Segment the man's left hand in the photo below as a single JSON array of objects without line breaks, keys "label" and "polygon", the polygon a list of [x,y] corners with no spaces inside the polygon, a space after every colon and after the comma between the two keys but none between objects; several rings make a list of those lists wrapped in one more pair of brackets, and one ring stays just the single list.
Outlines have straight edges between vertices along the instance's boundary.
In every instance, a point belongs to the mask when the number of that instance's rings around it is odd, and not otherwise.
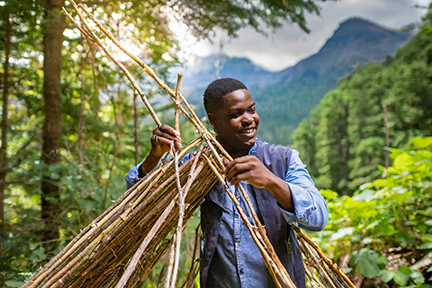
[{"label": "man's left hand", "polygon": [[227,181],[233,186],[240,183],[242,181],[246,181],[250,184],[257,188],[267,188],[269,184],[277,178],[273,173],[269,170],[265,166],[259,159],[254,156],[244,156],[233,159],[233,161],[229,161],[226,159],[224,159],[224,164],[226,165],[224,173],[225,173]]},{"label": "man's left hand", "polygon": [[238,184],[243,181],[245,181],[257,188],[265,188],[271,193],[284,209],[291,212],[295,211],[290,188],[288,184],[282,179],[273,174],[259,159],[254,156],[242,156],[230,161],[224,158],[224,163],[226,166],[224,172],[226,176],[226,180],[233,186]]}]

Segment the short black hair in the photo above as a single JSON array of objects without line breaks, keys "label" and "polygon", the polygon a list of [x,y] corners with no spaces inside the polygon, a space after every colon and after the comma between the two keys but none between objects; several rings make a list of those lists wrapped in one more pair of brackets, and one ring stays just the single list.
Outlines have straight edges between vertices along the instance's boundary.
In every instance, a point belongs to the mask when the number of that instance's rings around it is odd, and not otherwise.
[{"label": "short black hair", "polygon": [[243,89],[247,89],[247,87],[240,81],[236,79],[230,78],[222,78],[216,80],[209,84],[204,93],[203,98],[204,106],[207,113],[214,112],[220,105],[220,103],[224,96],[232,92]]}]

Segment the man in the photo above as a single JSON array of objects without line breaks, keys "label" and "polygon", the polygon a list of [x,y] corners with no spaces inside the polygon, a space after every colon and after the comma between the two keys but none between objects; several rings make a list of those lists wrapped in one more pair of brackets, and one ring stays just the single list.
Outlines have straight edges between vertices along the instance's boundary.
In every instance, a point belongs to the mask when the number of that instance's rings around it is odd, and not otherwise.
[{"label": "man", "polygon": [[[259,117],[255,109],[255,103],[245,85],[236,79],[224,78],[212,82],[207,88],[204,94],[204,105],[210,122],[216,133],[216,138],[234,159],[231,163],[225,159],[225,174],[230,188],[251,220],[252,216],[237,185],[244,185],[262,225],[266,226],[268,237],[280,259],[298,288],[305,287],[305,273],[302,259],[294,231],[291,230],[291,224],[295,224],[307,230],[321,231],[327,223],[328,211],[324,200],[315,186],[299,157],[298,152],[287,147],[273,145],[256,139]],[[209,192],[201,205],[201,219],[203,235],[202,259],[200,275],[201,287],[276,287],[265,266],[258,248],[245,224],[241,220],[237,210],[219,182]],[[177,147],[182,147],[179,133],[169,126],[164,126],[154,130],[151,139],[151,149],[149,154],[141,164],[131,170],[126,178],[130,186],[135,179],[151,171],[157,164],[163,153],[169,150],[172,142]]]}]

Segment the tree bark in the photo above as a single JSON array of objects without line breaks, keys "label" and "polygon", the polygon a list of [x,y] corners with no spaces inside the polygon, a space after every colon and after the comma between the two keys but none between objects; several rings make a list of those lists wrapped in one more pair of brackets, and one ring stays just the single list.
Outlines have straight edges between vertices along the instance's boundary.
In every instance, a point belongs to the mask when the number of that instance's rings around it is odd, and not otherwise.
[{"label": "tree bark", "polygon": [[[48,167],[59,162],[60,158],[59,151],[60,151],[62,127],[62,113],[61,84],[60,80],[61,74],[61,66],[62,58],[61,54],[63,42],[63,32],[65,28],[65,20],[61,10],[64,0],[45,0],[46,14],[43,28],[44,40],[44,61],[43,65],[44,79],[43,88],[45,120],[43,130],[42,160]],[[58,217],[60,213],[60,191],[57,183],[58,179],[52,179],[47,173],[43,178],[41,187],[42,189],[42,218],[44,225],[41,235],[47,254],[50,254],[56,247],[56,241],[51,241],[59,238],[59,230]]]},{"label": "tree bark", "polygon": [[7,185],[6,180],[6,176],[9,170],[8,166],[9,166],[7,155],[7,135],[9,131],[8,114],[9,88],[10,88],[9,81],[9,73],[10,63],[9,61],[11,53],[11,47],[12,27],[10,17],[9,15],[5,15],[4,19],[5,31],[4,44],[5,42],[5,59],[3,67],[4,71],[3,78],[3,99],[2,111],[1,134],[0,159],[0,271],[4,271],[3,255],[4,251],[4,242],[6,233],[5,230],[4,203],[5,190]]}]

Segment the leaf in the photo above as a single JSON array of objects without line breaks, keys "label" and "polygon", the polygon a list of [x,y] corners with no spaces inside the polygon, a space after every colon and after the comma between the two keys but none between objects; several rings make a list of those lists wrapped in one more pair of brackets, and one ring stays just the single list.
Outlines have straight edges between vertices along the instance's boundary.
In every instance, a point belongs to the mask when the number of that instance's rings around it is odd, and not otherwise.
[{"label": "leaf", "polygon": [[413,272],[409,267],[401,265],[398,270],[407,275],[411,275]]},{"label": "leaf", "polygon": [[424,243],[418,246],[417,249],[421,250],[432,249],[432,242],[426,242],[428,243]]},{"label": "leaf", "polygon": [[380,275],[381,267],[380,269],[379,264],[385,264],[385,258],[381,257],[378,253],[368,248],[363,248],[365,249],[360,250],[359,254],[355,258],[356,270],[363,276],[367,278],[373,278]]},{"label": "leaf", "polygon": [[414,282],[418,285],[423,284],[425,280],[423,275],[418,271],[414,271],[411,276]]},{"label": "leaf", "polygon": [[412,161],[411,156],[406,153],[405,153],[398,155],[395,159],[394,158],[393,167],[397,168],[402,169],[406,167],[410,164],[412,164]]},{"label": "leaf", "polygon": [[321,190],[320,191],[321,195],[325,198],[329,200],[330,200],[334,199],[338,197],[338,193],[331,190],[325,189]]},{"label": "leaf", "polygon": [[396,283],[402,286],[405,286],[407,283],[407,279],[406,274],[400,271],[395,271],[395,274],[393,278]]},{"label": "leaf", "polygon": [[[368,202],[373,199],[375,198],[375,193],[373,190],[369,189],[367,189],[356,195],[351,198],[356,201]],[[376,185],[379,186],[381,185]]]},{"label": "leaf", "polygon": [[424,223],[429,226],[432,226],[432,219],[430,220],[426,220]]},{"label": "leaf", "polygon": [[9,280],[5,282],[7,288],[8,287],[20,287],[25,284],[23,281],[11,280]]},{"label": "leaf", "polygon": [[381,278],[382,276],[383,281],[387,283],[392,280],[395,274],[395,272],[391,270],[382,270],[380,273]]},{"label": "leaf", "polygon": [[417,137],[411,140],[410,139],[410,144],[416,148],[419,149],[424,149],[432,146],[432,137]]},{"label": "leaf", "polygon": [[425,216],[432,217],[432,207],[430,207],[425,210],[426,211],[421,210],[417,210],[416,213],[420,214]]}]

